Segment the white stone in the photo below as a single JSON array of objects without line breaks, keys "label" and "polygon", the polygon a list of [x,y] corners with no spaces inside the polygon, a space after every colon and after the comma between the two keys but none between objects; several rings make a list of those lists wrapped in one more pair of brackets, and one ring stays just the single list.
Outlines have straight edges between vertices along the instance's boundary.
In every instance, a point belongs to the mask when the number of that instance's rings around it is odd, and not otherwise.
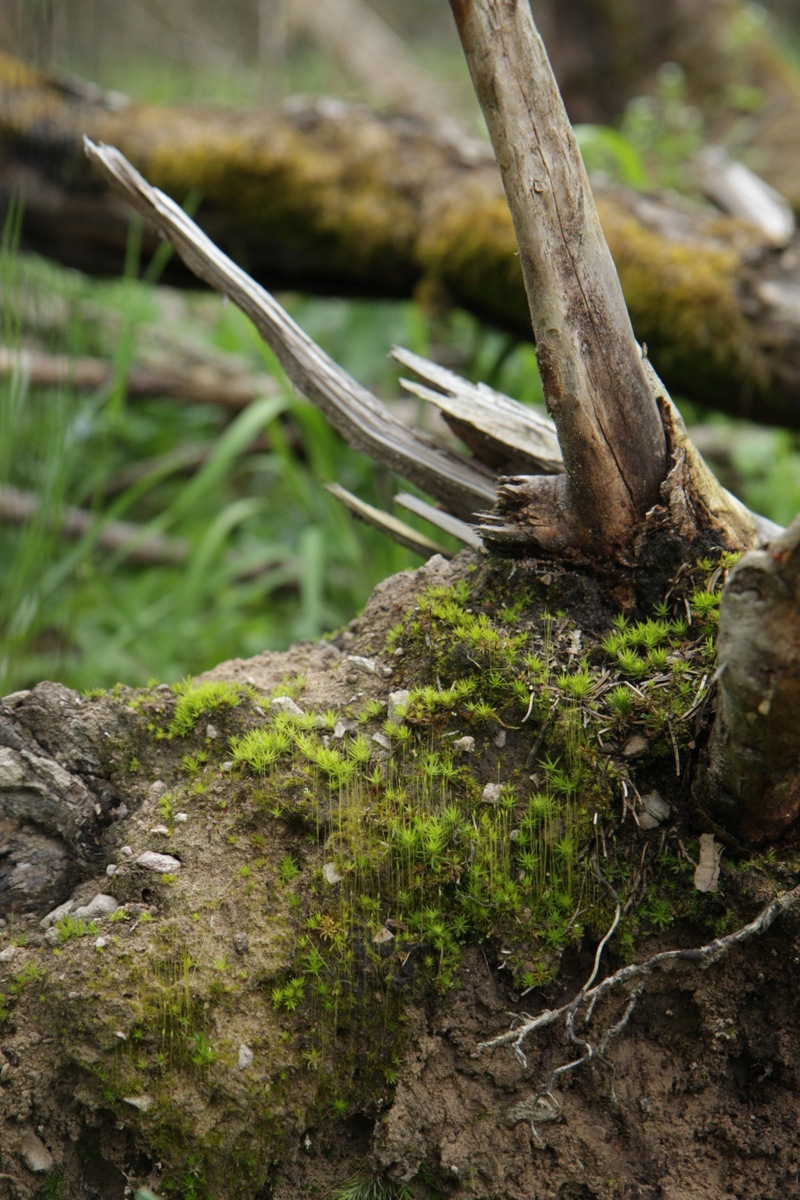
[{"label": "white stone", "polygon": [[95,948],[100,949],[105,948],[108,944],[108,939],[104,937],[100,936],[95,940],[94,944]]},{"label": "white stone", "polygon": [[158,874],[169,874],[178,872],[183,864],[172,856],[151,851],[145,851],[136,860],[136,865]]},{"label": "white stone", "polygon": [[376,670],[376,664],[375,660],[363,656],[349,655],[346,660],[347,665],[351,668],[366,674],[374,674]]},{"label": "white stone", "polygon": [[280,696],[272,699],[270,703],[270,708],[296,718],[302,718],[305,714],[303,710],[288,696]]},{"label": "white stone", "polygon": [[62,917],[70,913],[74,906],[74,902],[71,898],[50,912],[39,922],[40,928],[45,929],[49,928]]},{"label": "white stone", "polygon": [[388,719],[393,722],[396,722],[403,719],[403,712],[398,710],[406,710],[411,697],[411,692],[406,689],[402,689],[389,693],[388,698]]},{"label": "white stone", "polygon": [[338,873],[333,862],[329,862],[323,865],[323,874],[328,884],[333,885],[338,884],[343,879],[342,875]]},{"label": "white stone", "polygon": [[453,743],[453,748],[463,753],[470,753],[474,752],[475,744],[475,739],[471,736],[464,736]]},{"label": "white stone", "polygon": [[482,797],[482,803],[496,804],[499,802],[503,785],[498,783],[490,783],[484,786]]},{"label": "white stone", "polygon": [[157,835],[168,836],[170,832],[168,826],[161,824],[151,828],[150,833]]},{"label": "white stone", "polygon": [[28,1130],[22,1137],[20,1151],[22,1158],[29,1170],[35,1173],[47,1173],[53,1169],[54,1162],[53,1157],[41,1140],[32,1130]]},{"label": "white stone", "polygon": [[123,1102],[143,1112],[149,1111],[153,1104],[153,1098],[146,1094],[135,1096],[123,1097]]},{"label": "white stone", "polygon": [[238,1065],[239,1069],[244,1070],[248,1069],[253,1064],[254,1058],[254,1053],[250,1047],[243,1043],[239,1046],[238,1059]]},{"label": "white stone", "polygon": [[211,740],[214,740],[220,737],[220,731],[218,727],[209,721],[206,727],[206,737]]},{"label": "white stone", "polygon": [[130,858],[133,856],[133,849],[128,845],[122,846],[119,852],[121,857]]},{"label": "white stone", "polygon": [[391,751],[392,747],[391,740],[385,735],[381,733],[376,733],[372,735],[371,740],[378,746],[387,751]]},{"label": "white stone", "polygon": [[116,864],[108,864],[106,868],[106,875],[110,877],[117,873],[117,868]]},{"label": "white stone", "polygon": [[75,918],[86,918],[91,919],[106,916],[116,911],[119,906],[119,902],[112,896],[105,894],[99,893],[86,905],[78,907],[74,911]]},{"label": "white stone", "polygon": [[175,823],[184,823],[188,821],[188,814],[185,812],[179,812],[174,815],[174,819]]},{"label": "white stone", "polygon": [[14,944],[10,945],[0,952],[0,963],[4,963],[9,961],[14,957],[17,952],[18,947]]},{"label": "white stone", "polygon": [[372,938],[373,943],[380,945],[394,939],[394,934],[383,926]]}]

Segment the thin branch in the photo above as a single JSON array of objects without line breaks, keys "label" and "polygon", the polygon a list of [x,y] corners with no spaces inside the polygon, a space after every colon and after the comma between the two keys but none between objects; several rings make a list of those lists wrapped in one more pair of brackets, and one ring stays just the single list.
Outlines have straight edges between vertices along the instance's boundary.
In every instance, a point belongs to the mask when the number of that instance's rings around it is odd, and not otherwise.
[{"label": "thin branch", "polygon": [[[151,533],[132,523],[120,521],[104,521],[91,512],[71,506],[66,506],[53,517],[52,524],[62,536],[75,539],[82,538],[97,530],[93,543],[105,551],[122,553],[131,561],[147,565],[160,564],[180,565],[188,559],[189,547],[185,539],[171,539],[157,533]],[[40,501],[37,496],[9,485],[0,488],[0,521],[16,524],[22,524],[34,518],[40,506]]]},{"label": "thin branch", "polygon": [[[211,358],[204,358],[196,361],[167,365],[152,363],[136,363],[129,368],[125,377],[125,390],[130,397],[147,397],[162,396],[186,402],[214,404],[236,411],[243,409],[259,397],[278,394],[279,388],[275,379],[268,375],[239,371]],[[34,387],[69,387],[77,391],[93,391],[112,387],[116,374],[114,365],[98,358],[50,354],[37,350],[0,348],[0,378],[19,373]]]},{"label": "thin branch", "polygon": [[336,482],[325,485],[327,491],[345,505],[356,517],[377,528],[399,544],[411,550],[426,559],[438,554],[451,559],[453,554],[406,523],[356,497]]},{"label": "thin branch", "polygon": [[87,138],[84,143],[87,156],[138,212],[155,225],[199,278],[229,297],[251,319],[275,353],[292,383],[308,400],[317,405],[348,443],[443,501],[456,515],[467,517],[495,497],[494,479],[490,473],[407,428],[374,396],[336,365],[291,319],[273,297],[230,260],[168,196],[149,185],[120,152],[111,147],[97,145]]}]

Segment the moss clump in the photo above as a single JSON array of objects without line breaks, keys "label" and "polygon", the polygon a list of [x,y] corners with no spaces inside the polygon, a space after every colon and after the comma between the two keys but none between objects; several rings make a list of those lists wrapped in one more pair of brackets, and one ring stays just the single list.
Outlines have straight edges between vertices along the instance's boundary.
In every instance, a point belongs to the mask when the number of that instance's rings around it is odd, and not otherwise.
[{"label": "moss clump", "polygon": [[246,687],[221,681],[210,681],[197,684],[191,679],[186,679],[172,688],[173,693],[179,698],[167,732],[169,737],[186,736],[195,726],[203,714],[237,707],[248,692]]}]

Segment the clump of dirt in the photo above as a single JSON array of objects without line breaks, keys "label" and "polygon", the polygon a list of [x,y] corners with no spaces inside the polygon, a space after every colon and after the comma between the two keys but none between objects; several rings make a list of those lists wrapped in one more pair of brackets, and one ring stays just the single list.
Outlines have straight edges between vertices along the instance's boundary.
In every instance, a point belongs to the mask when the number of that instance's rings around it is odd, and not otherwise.
[{"label": "clump of dirt", "polygon": [[[597,587],[528,563],[501,572],[464,555],[389,579],[376,590],[362,616],[330,641],[222,665],[188,687],[82,697],[52,684],[10,698],[0,706],[0,799],[3,815],[5,922],[0,931],[0,1195],[116,1198],[144,1183],[157,1192],[219,1200],[285,1200],[334,1195],[351,1180],[381,1180],[385,1197],[471,1196],[485,1200],[762,1197],[799,1195],[797,1015],[800,933],[793,912],[707,969],[677,961],[650,974],[631,1009],[631,984],[603,997],[588,1024],[556,1022],[528,1036],[518,1057],[508,1045],[480,1052],[478,1046],[530,1014],[567,1003],[584,987],[618,895],[623,921],[601,958],[600,975],[664,949],[702,944],[743,924],[794,879],[789,861],[723,862],[719,891],[701,895],[693,886],[689,769],[705,715],[697,696],[707,641],[665,626],[617,624],[618,641],[600,645],[615,607]],[[655,685],[623,682],[651,639]],[[537,853],[544,864],[538,895],[531,886]],[[661,792],[661,805],[644,804],[645,785]],[[66,901],[72,908],[41,924],[47,912]],[[589,1056],[591,1061],[553,1076],[560,1066]]]}]

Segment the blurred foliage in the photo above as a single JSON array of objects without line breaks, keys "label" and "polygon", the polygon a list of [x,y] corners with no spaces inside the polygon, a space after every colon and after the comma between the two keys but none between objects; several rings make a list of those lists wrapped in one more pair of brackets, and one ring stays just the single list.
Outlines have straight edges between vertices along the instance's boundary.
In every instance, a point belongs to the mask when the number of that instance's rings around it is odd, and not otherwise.
[{"label": "blurred foliage", "polygon": [[[348,449],[316,410],[292,393],[271,353],[238,310],[207,294],[179,295],[130,279],[102,283],[15,252],[13,228],[8,224],[0,264],[6,345],[37,344],[48,350],[101,357],[115,365],[112,385],[86,396],[68,387],[33,389],[22,371],[0,382],[0,482],[36,493],[40,502],[35,516],[23,526],[0,524],[0,692],[13,690],[49,676],[80,688],[178,677],[205,669],[228,656],[245,656],[335,629],[355,615],[378,580],[421,561],[376,531],[356,522],[322,485],[334,480],[378,507],[390,508],[396,482],[366,459]],[[463,314],[428,320],[417,306],[286,297],[286,306],[302,326],[355,376],[386,398],[398,394],[398,369],[386,356],[395,341],[488,380],[509,380],[532,399],[540,395],[533,350],[485,329]],[[277,389],[233,418],[219,406],[127,398],[126,375],[140,348],[153,341],[235,354],[257,373],[270,372]],[[182,566],[134,565],[122,554],[98,550],[97,537],[110,520],[133,520],[143,531],[186,539],[189,559]],[[77,505],[94,513],[93,529],[76,544],[61,537],[58,530],[64,505]],[[198,472],[188,475],[175,454],[191,446],[205,455]],[[403,518],[459,549],[427,524],[401,512]],[[142,477],[124,485],[129,465],[142,464]]]}]

